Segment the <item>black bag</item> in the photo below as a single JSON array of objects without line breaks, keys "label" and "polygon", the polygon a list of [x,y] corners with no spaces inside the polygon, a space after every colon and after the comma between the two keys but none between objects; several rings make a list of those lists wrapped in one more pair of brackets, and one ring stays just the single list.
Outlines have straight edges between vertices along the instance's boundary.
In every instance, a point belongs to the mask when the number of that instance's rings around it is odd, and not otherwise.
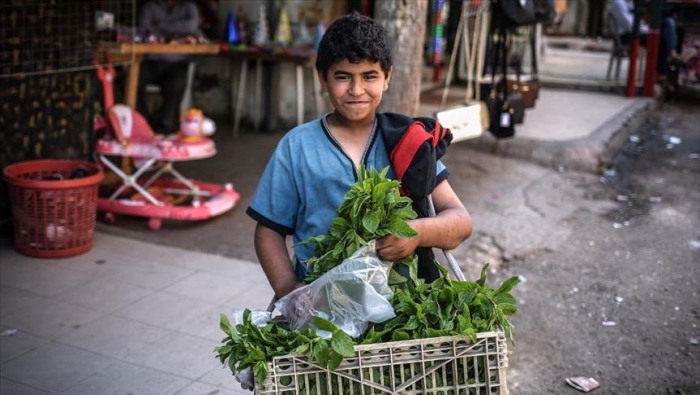
[{"label": "black bag", "polygon": [[537,22],[547,25],[552,23],[556,18],[556,9],[555,0],[535,0],[535,17]]},{"label": "black bag", "polygon": [[[489,112],[489,119],[490,123],[489,130],[495,137],[499,139],[513,137],[515,134],[515,120],[516,111],[521,123],[524,117],[524,105],[522,101],[522,97],[514,97],[512,101],[508,96],[506,83],[507,61],[506,33],[504,29],[497,29],[499,32],[494,50],[493,61],[491,67],[491,74],[492,79],[489,94],[485,101]],[[496,73],[499,59],[502,61],[503,72],[503,76],[496,80]]]},{"label": "black bag", "polygon": [[495,137],[499,139],[513,137],[515,134],[515,130],[513,116],[508,102],[501,96],[495,94],[495,91],[486,102],[490,116],[490,125],[489,130]]},{"label": "black bag", "polygon": [[524,123],[525,111],[525,105],[523,97],[519,91],[515,93],[509,93],[507,96],[507,107],[509,108],[509,112],[512,114],[513,124],[520,124]]},{"label": "black bag", "polygon": [[535,9],[535,0],[492,0],[492,25],[498,28],[510,28],[535,24],[537,21]]}]

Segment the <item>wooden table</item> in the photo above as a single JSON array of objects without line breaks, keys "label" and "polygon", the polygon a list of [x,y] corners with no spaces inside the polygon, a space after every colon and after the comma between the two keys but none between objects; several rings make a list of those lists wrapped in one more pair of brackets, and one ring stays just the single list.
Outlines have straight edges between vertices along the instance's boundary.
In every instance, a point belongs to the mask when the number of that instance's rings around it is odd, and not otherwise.
[{"label": "wooden table", "polygon": [[128,73],[126,88],[126,104],[133,108],[136,108],[140,65],[145,56],[153,54],[168,55],[214,55],[219,53],[219,44],[182,44],[166,43],[162,44],[156,43],[152,44],[146,43],[102,43],[100,47],[108,51],[113,61],[120,62],[127,61],[131,62]]},{"label": "wooden table", "polygon": [[242,50],[221,51],[219,56],[227,56],[231,62],[240,62],[240,73],[236,90],[233,86],[236,82],[232,77],[232,97],[234,111],[234,119],[233,134],[235,138],[238,134],[243,103],[246,89],[248,66],[248,61],[256,61],[256,70],[254,94],[255,105],[254,128],[258,129],[262,103],[262,62],[277,63],[294,63],[296,71],[297,119],[297,125],[304,122],[304,83],[303,74],[304,68],[311,68],[316,110],[319,111],[323,105],[321,101],[321,90],[319,81],[315,74],[315,63],[316,55],[313,50],[280,50],[248,49]]}]

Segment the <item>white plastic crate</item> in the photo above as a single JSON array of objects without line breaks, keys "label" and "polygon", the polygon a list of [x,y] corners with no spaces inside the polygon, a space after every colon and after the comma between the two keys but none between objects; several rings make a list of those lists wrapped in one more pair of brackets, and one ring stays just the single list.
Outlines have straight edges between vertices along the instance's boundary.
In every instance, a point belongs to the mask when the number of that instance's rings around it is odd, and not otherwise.
[{"label": "white plastic crate", "polygon": [[355,346],[355,357],[346,358],[336,370],[332,371],[308,362],[308,358],[289,355],[274,358],[269,365],[269,374],[263,383],[256,384],[256,394],[303,395],[357,394],[436,395],[507,395],[506,375],[507,361],[507,342],[502,332],[484,332],[478,334],[476,343],[465,337],[443,337]]}]

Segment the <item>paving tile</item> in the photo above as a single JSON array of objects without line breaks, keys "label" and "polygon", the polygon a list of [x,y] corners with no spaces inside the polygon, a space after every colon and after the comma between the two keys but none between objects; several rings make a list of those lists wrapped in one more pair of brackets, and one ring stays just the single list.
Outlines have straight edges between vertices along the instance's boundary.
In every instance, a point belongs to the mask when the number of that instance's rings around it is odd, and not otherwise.
[{"label": "paving tile", "polygon": [[15,264],[23,260],[28,257],[22,256],[14,247],[11,243],[8,237],[2,237],[0,240],[0,265],[11,264]]},{"label": "paving tile", "polygon": [[218,346],[218,342],[184,334],[175,333],[162,338],[157,342],[138,351],[125,358],[127,362],[148,367],[179,376],[197,379],[220,363],[215,356],[214,348]]},{"label": "paving tile", "polygon": [[31,334],[50,339],[55,339],[71,331],[79,328],[95,320],[105,314],[95,310],[52,299],[45,299],[34,304],[29,308],[23,310],[19,310],[2,317],[3,325],[25,331]]},{"label": "paving tile", "polygon": [[241,385],[232,373],[228,366],[224,366],[220,364],[208,372],[196,381],[231,390],[238,391],[244,391],[241,386]]},{"label": "paving tile", "polygon": [[[0,363],[4,363],[12,359],[35,349],[49,342],[49,340],[29,334],[23,331],[18,330],[13,336],[4,336],[0,337]],[[0,328],[0,332],[10,329],[16,329],[2,325]]]},{"label": "paving tile", "polygon": [[55,295],[55,298],[74,304],[92,308],[99,311],[110,312],[127,305],[144,297],[153,293],[150,289],[132,285],[109,278],[98,278],[82,285],[73,288]]},{"label": "paving tile", "polygon": [[184,260],[196,253],[191,252],[183,249],[168,247],[152,243],[145,242],[131,238],[127,238],[111,235],[104,234],[97,232],[96,244],[100,241],[100,248],[111,256],[119,257],[123,257],[127,259],[139,259],[145,257],[158,262],[168,264]]},{"label": "paving tile", "polygon": [[193,319],[187,321],[183,321],[179,327],[178,325],[175,329],[180,332],[220,342],[225,336],[224,332],[220,328],[220,314],[226,314],[230,316],[231,309],[221,305],[219,305],[203,313]]},{"label": "paving tile", "polygon": [[32,307],[32,306],[45,300],[46,298],[33,292],[19,289],[5,285],[0,285],[0,317],[5,316],[14,312],[28,309]]},{"label": "paving tile", "polygon": [[266,310],[272,300],[274,293],[271,287],[267,282],[263,284],[253,284],[244,292],[235,296],[232,298],[224,302],[223,305],[229,307],[229,310],[238,309],[243,309],[247,308],[251,309],[259,309]]},{"label": "paving tile", "polygon": [[218,304],[230,299],[238,294],[243,293],[248,286],[246,282],[208,273],[197,272],[187,277],[164,289],[163,291],[203,301]]},{"label": "paving tile", "polygon": [[47,395],[51,393],[27,386],[23,384],[2,378],[0,378],[0,394],[15,395]]},{"label": "paving tile", "polygon": [[239,387],[239,389],[230,389],[218,387],[211,385],[199,382],[194,382],[189,385],[183,389],[175,393],[175,395],[245,395],[250,395],[254,394],[250,391],[244,390]]},{"label": "paving tile", "polygon": [[72,288],[90,280],[93,275],[29,262],[23,262],[21,263],[0,265],[0,285],[5,285],[33,292],[42,295],[51,296]]},{"label": "paving tile", "polygon": [[182,268],[153,261],[148,255],[140,257],[120,256],[115,256],[106,259],[105,265],[109,268],[107,278],[155,290],[160,290],[195,272],[192,270]]},{"label": "paving tile", "polygon": [[258,284],[259,283],[268,283],[261,266],[256,263],[228,258],[223,258],[215,257],[207,261],[203,266],[201,270],[220,275],[230,278]]},{"label": "paving tile", "polygon": [[183,296],[163,292],[159,292],[150,295],[130,305],[115,311],[114,314],[141,322],[169,329],[176,329],[182,325],[182,323],[195,319],[202,314],[213,309],[216,305],[191,299]]},{"label": "paving tile", "polygon": [[138,395],[171,394],[184,388],[189,384],[191,380],[155,370],[122,362],[118,362],[100,372],[96,373],[85,380],[69,388],[60,394],[65,395],[121,395],[125,394]]},{"label": "paving tile", "polygon": [[57,341],[107,356],[119,359],[123,359],[129,355],[153,344],[165,336],[173,332],[118,316],[109,315],[98,319],[57,339]]},{"label": "paving tile", "polygon": [[115,256],[99,248],[94,248],[89,251],[79,255],[58,259],[23,258],[23,262],[38,266],[45,266],[55,268],[66,269],[87,274],[97,275],[106,273],[107,269],[105,265],[106,259]]},{"label": "paving tile", "polygon": [[105,369],[117,361],[114,359],[86,351],[70,346],[56,343],[46,345],[12,360],[2,365],[2,376],[14,381],[49,392],[60,392],[76,384],[92,375]]}]

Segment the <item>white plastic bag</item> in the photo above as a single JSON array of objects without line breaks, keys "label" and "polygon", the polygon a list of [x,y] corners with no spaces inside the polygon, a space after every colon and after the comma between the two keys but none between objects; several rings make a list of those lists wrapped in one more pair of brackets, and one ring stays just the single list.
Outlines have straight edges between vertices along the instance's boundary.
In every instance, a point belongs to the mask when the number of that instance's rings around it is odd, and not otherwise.
[{"label": "white plastic bag", "polygon": [[[365,331],[369,322],[378,323],[393,318],[395,314],[390,302],[393,294],[388,285],[388,278],[392,263],[384,262],[379,258],[372,240],[370,244],[357,250],[354,254],[310,284],[292,292],[276,302],[275,306],[289,321],[290,329],[303,329],[313,325],[313,316],[318,316],[330,321],[350,336],[356,338]],[[330,333],[316,332],[319,336],[330,337]]]}]

